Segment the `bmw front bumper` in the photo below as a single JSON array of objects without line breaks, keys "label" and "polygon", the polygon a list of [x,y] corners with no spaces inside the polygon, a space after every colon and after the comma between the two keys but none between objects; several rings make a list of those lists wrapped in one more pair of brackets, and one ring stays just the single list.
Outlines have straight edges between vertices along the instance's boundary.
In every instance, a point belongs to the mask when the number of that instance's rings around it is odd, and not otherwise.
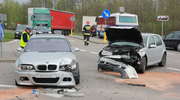
[{"label": "bmw front bumper", "polygon": [[71,86],[75,86],[75,81],[72,73],[70,72],[61,71],[55,72],[24,72],[16,71],[16,79],[15,79],[18,85],[37,85],[52,86],[57,86],[64,87]]}]

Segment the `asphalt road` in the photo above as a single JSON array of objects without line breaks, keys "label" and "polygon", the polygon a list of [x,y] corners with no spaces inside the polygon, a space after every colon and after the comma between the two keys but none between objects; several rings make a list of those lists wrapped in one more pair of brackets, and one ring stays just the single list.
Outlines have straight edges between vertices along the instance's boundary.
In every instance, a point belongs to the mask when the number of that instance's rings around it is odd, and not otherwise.
[{"label": "asphalt road", "polygon": [[[20,98],[24,98],[24,100],[67,100],[71,99],[76,100],[154,100],[180,100],[180,79],[179,81],[180,73],[180,63],[179,61],[180,57],[180,53],[175,51],[168,51],[167,64],[165,67],[151,66],[145,74],[140,75],[140,79],[135,81],[133,80],[121,80],[118,75],[118,73],[105,73],[97,71],[97,65],[98,53],[106,44],[98,44],[92,43],[88,46],[83,46],[83,41],[78,39],[68,37],[73,47],[76,47],[80,49],[80,52],[76,52],[80,65],[81,83],[77,87],[83,95],[82,97],[71,97],[67,96],[61,97],[56,97],[44,95],[41,94],[37,97],[31,95],[32,88],[36,87],[25,88],[15,87],[14,80],[14,68],[13,70],[14,63],[10,62],[0,62],[0,100],[18,100],[16,96]],[[15,41],[5,44],[4,50],[5,58],[7,59],[16,58],[15,50],[19,42]],[[128,83],[139,83],[139,82],[147,86],[136,86],[128,85]]]}]

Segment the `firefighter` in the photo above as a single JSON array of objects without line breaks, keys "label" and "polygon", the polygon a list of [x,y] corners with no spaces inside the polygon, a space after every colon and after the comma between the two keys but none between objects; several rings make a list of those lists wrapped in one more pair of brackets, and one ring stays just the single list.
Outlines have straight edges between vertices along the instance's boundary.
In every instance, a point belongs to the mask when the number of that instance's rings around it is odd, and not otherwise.
[{"label": "firefighter", "polygon": [[24,48],[27,44],[27,43],[30,39],[31,28],[27,27],[24,31],[25,32],[22,32],[20,40],[20,46],[23,50]]},{"label": "firefighter", "polygon": [[83,28],[84,34],[83,32],[84,38],[84,45],[87,46],[89,45],[89,42],[91,34],[91,25],[90,27],[89,22],[87,22],[86,25],[85,24]]}]

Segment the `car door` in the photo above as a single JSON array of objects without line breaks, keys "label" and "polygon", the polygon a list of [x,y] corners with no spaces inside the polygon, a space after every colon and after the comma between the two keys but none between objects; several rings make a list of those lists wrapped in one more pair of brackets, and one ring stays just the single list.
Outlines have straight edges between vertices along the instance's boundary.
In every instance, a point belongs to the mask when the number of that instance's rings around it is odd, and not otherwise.
[{"label": "car door", "polygon": [[154,54],[155,52],[155,58],[156,62],[154,63],[159,63],[161,60],[164,53],[165,48],[163,44],[163,42],[160,36],[156,35],[153,36],[153,37],[156,43],[156,48],[154,48],[155,50]]},{"label": "car door", "polygon": [[175,32],[171,33],[165,36],[164,40],[166,47],[174,48],[174,41],[175,33],[173,33]]},{"label": "car door", "polygon": [[157,48],[155,40],[153,36],[149,36],[147,48],[146,52],[148,59],[147,57],[148,61],[148,65],[152,65],[156,63],[157,58],[156,57],[157,53],[156,50],[157,52],[156,48],[157,50],[156,46]]}]

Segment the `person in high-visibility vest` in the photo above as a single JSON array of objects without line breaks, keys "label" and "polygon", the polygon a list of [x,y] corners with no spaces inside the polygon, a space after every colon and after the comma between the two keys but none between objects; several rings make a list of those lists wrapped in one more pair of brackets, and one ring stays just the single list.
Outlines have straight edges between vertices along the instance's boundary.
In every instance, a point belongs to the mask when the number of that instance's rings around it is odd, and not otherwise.
[{"label": "person in high-visibility vest", "polygon": [[84,44],[85,46],[89,45],[89,42],[91,34],[91,27],[87,21],[86,26],[85,24],[83,28],[84,32],[83,34],[84,36]]},{"label": "person in high-visibility vest", "polygon": [[22,32],[20,40],[20,47],[23,48],[27,45],[27,43],[30,39],[31,28],[27,27],[24,32]]}]

